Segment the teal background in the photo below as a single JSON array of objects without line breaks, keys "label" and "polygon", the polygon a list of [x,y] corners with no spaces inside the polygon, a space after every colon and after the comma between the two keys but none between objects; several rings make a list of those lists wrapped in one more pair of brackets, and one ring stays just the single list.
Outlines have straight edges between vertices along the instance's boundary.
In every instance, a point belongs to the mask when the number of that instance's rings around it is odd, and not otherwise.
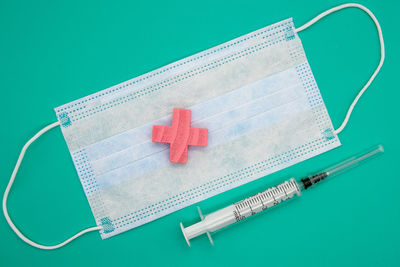
[{"label": "teal background", "polygon": [[[187,225],[198,221],[197,210],[193,205],[158,220],[103,241],[97,233],[90,233],[57,251],[44,251],[28,246],[11,231],[4,218],[0,216],[0,266],[9,266],[257,266],[400,266],[400,213],[399,202],[400,176],[396,170],[399,166],[399,116],[398,101],[400,94],[398,79],[399,59],[398,1],[370,1],[360,2],[372,10],[381,23],[386,43],[386,60],[381,72],[356,107],[348,125],[339,137],[343,145],[336,149],[276,173],[199,203],[206,214],[292,176],[301,177],[345,158],[373,145],[382,143],[387,151],[383,156],[309,191],[295,201],[214,235],[215,246],[211,247],[206,236],[193,239],[191,248],[187,247],[179,228],[179,221]],[[82,97],[289,17],[293,17],[297,28],[324,10],[337,5],[343,1],[150,1],[8,1],[0,0],[0,83],[1,96],[0,149],[0,191],[4,192],[22,145],[40,129],[56,120],[53,108]],[[60,130],[56,129],[46,134],[29,148],[8,200],[9,211],[17,226],[33,240],[46,244],[54,244],[95,223]],[[310,64],[335,128],[340,125],[351,102],[377,65],[379,58],[379,45],[374,25],[366,14],[356,9],[347,9],[326,18],[300,34]]]}]

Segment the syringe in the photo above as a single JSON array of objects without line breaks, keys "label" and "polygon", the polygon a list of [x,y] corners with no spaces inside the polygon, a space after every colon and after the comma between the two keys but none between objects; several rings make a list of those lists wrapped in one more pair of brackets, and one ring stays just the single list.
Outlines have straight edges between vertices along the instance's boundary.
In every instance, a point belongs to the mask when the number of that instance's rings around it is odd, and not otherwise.
[{"label": "syringe", "polygon": [[360,164],[365,161],[383,153],[384,150],[382,145],[378,145],[343,161],[324,170],[299,180],[292,178],[257,194],[203,217],[202,212],[198,206],[198,209],[201,221],[184,229],[182,222],[180,225],[184,236],[188,245],[190,246],[190,239],[205,233],[208,235],[211,244],[214,244],[210,234],[227,226],[233,224],[260,212],[264,210],[268,209],[296,196],[301,196],[301,192],[313,186],[328,177],[332,177]]}]

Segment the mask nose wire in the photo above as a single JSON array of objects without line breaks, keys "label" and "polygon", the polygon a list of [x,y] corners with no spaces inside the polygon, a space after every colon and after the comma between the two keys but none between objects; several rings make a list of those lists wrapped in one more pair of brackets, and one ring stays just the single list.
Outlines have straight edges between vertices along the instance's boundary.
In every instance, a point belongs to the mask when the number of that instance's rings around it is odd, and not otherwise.
[{"label": "mask nose wire", "polygon": [[33,136],[23,147],[18,158],[17,162],[15,166],[8,184],[4,193],[3,200],[3,212],[6,220],[9,225],[14,232],[25,242],[32,246],[40,249],[49,250],[56,249],[66,245],[75,239],[86,233],[93,231],[99,230],[103,230],[102,226],[91,227],[83,230],[79,232],[73,236],[62,242],[58,244],[49,246],[39,244],[31,240],[21,233],[21,232],[15,225],[11,219],[8,213],[7,206],[7,199],[15,178],[24,156],[26,151],[31,144],[43,134],[48,131],[60,125],[60,122],[55,122],[45,127]]},{"label": "mask nose wire", "polygon": [[369,9],[362,5],[355,3],[347,3],[330,9],[322,13],[305,24],[298,28],[294,30],[297,33],[306,29],[324,17],[334,12],[347,8],[352,8],[350,7],[358,8],[362,10],[368,14],[375,24],[378,34],[380,46],[380,53],[381,55],[379,63],[377,67],[367,82],[362,88],[357,95],[350,106],[345,117],[345,118],[339,128],[335,130],[335,134],[338,134],[345,128],[356,104],[366,90],[368,88],[379,72],[383,64],[385,57],[385,50],[383,36],[380,24],[373,13]]}]

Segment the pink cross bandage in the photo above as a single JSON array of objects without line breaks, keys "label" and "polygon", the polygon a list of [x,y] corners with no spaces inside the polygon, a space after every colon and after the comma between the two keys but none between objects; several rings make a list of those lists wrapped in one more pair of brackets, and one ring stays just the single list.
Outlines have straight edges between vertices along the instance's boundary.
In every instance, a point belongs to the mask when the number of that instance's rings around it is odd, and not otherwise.
[{"label": "pink cross bandage", "polygon": [[188,146],[207,146],[208,129],[198,128],[191,128],[191,111],[187,109],[182,109],[174,108],[173,111],[172,126],[165,126],[155,125],[153,126],[152,137],[152,142],[169,143],[170,145],[170,161],[178,163],[186,163],[187,161]]}]

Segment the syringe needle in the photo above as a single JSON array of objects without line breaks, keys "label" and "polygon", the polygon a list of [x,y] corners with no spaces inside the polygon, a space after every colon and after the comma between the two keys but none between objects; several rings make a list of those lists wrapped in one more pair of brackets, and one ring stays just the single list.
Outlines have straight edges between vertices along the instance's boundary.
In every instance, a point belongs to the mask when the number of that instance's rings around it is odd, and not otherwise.
[{"label": "syringe needle", "polygon": [[301,184],[302,183],[305,189],[307,189],[313,185],[323,180],[328,177],[332,177],[336,175],[349,170],[370,159],[383,153],[384,151],[382,144],[371,148],[336,164],[321,171],[316,174],[311,175],[301,180]]}]

